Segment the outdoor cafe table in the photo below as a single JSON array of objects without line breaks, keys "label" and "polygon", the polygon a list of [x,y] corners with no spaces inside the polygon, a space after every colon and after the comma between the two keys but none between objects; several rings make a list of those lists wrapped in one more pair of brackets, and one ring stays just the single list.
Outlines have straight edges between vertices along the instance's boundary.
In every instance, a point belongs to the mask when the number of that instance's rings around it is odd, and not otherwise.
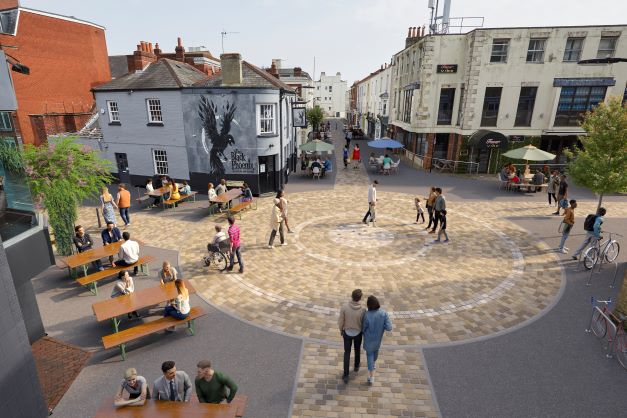
[{"label": "outdoor cafe table", "polygon": [[103,258],[118,254],[120,247],[124,241],[120,239],[120,241],[104,246],[92,249],[79,253],[68,256],[65,260],[66,265],[70,271],[71,276],[75,276],[74,269],[82,266],[84,275],[87,276],[87,265],[92,262]]},{"label": "outdoor cafe table", "polygon": [[[166,282],[168,283],[147,289],[137,290],[130,294],[117,297],[97,302],[92,305],[92,309],[98,321],[112,320],[114,331],[118,333],[118,327],[120,323],[117,317],[148,307],[157,305],[170,300],[176,299],[177,295],[177,291],[174,282]],[[185,284],[190,294],[197,292],[189,281],[185,280]]]},{"label": "outdoor cafe table", "polygon": [[227,203],[228,206],[230,206],[230,202],[235,199],[242,195],[242,189],[238,188],[234,188],[234,189],[229,190],[226,192],[221,194],[210,200],[211,203]]},{"label": "outdoor cafe table", "polygon": [[133,406],[115,407],[113,403],[113,399],[109,398],[102,404],[95,417],[96,418],[126,417],[133,418],[166,418],[178,417],[193,418],[234,418],[238,416],[238,406],[234,404],[219,404],[199,403],[194,399],[189,402],[179,402],[165,401],[147,400],[143,406]]}]

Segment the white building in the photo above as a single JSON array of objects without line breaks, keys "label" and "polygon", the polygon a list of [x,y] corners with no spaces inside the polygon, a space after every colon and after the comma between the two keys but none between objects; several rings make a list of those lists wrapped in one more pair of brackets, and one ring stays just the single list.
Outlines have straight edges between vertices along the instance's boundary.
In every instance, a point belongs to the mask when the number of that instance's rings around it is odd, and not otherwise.
[{"label": "white building", "polygon": [[314,100],[315,104],[321,107],[327,117],[346,117],[346,100],[347,82],[341,79],[341,73],[337,72],[335,76],[327,76],[325,72],[321,72],[319,80],[314,82],[316,87]]},{"label": "white building", "polygon": [[603,26],[502,28],[479,28],[465,34],[442,34],[419,36],[407,39],[406,48],[394,55],[392,61],[391,102],[391,123],[395,128],[395,137],[404,143],[410,151],[426,156],[426,166],[432,158],[458,159],[468,153],[468,159],[479,163],[482,171],[487,171],[489,161],[512,142],[532,138],[536,139],[541,148],[558,155],[558,160],[564,160],[563,149],[576,145],[578,136],[584,133],[579,124],[581,114],[613,95],[626,96],[627,65],[623,63],[591,65],[578,65],[579,60],[608,56],[627,57],[627,25]]},{"label": "white building", "polygon": [[356,114],[358,115],[359,125],[370,138],[379,138],[387,135],[389,107],[388,105],[389,97],[392,68],[385,63],[379,70],[372,73],[365,78],[357,82]]}]

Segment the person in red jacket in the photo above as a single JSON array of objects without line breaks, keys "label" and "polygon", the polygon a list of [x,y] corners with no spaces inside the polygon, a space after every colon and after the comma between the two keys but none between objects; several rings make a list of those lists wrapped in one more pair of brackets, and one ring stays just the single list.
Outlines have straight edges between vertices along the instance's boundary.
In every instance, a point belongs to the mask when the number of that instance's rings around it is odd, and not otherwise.
[{"label": "person in red jacket", "polygon": [[354,168],[355,169],[359,168],[359,165],[361,161],[360,156],[360,149],[358,144],[355,144],[353,150],[352,159],[354,163],[353,169]]}]

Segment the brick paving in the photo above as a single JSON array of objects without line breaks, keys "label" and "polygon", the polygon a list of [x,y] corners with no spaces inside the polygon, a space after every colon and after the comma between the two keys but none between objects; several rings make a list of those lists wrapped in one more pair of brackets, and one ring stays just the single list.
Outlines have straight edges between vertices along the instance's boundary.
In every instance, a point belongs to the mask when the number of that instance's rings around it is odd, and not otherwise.
[{"label": "brick paving", "polygon": [[72,345],[50,337],[44,337],[32,344],[32,350],[42,390],[49,409],[53,410],[86,364],[91,356],[89,352]]}]

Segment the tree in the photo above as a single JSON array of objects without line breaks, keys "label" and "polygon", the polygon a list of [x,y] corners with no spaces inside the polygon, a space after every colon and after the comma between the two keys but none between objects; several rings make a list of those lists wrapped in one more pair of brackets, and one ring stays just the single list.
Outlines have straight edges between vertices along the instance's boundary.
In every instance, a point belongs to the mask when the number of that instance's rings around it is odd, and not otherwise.
[{"label": "tree", "polygon": [[324,118],[324,115],[322,110],[319,106],[315,105],[312,109],[309,109],[307,113],[308,123],[313,127],[314,131],[314,132],[318,132],[319,127],[322,122]]},{"label": "tree", "polygon": [[607,103],[601,103],[591,112],[586,113],[582,126],[588,135],[579,137],[583,149],[567,150],[566,154],[569,159],[568,170],[573,179],[579,184],[588,188],[599,195],[598,207],[601,207],[604,194],[620,192],[627,190],[627,107],[621,103],[622,97],[611,97]]},{"label": "tree", "polygon": [[78,218],[78,205],[84,200],[98,196],[102,188],[107,186],[113,180],[110,171],[111,163],[99,157],[97,152],[87,146],[76,143],[75,137],[63,137],[59,139],[40,146],[26,145],[21,153],[23,170],[26,175],[27,183],[36,204],[46,209],[48,214],[50,224],[54,231],[57,245],[57,250],[60,255],[70,255],[72,251],[72,241],[75,223]]}]

